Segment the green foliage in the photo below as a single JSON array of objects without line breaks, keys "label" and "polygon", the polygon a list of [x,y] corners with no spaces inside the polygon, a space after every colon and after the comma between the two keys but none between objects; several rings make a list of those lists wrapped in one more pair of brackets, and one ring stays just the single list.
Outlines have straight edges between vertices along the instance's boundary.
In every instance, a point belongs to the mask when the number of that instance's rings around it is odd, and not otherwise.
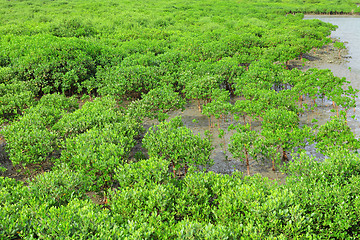
[{"label": "green foliage", "polygon": [[359,140],[355,138],[354,134],[349,126],[347,125],[346,120],[341,117],[334,116],[331,120],[324,124],[325,125],[320,126],[317,134],[315,138],[316,143],[316,147],[322,154],[326,154],[329,149],[333,148],[337,149],[342,148],[349,150],[356,150],[360,148],[360,144]]},{"label": "green foliage", "polygon": [[51,26],[50,33],[51,33],[55,36],[60,37],[87,37],[95,35],[96,31],[92,25],[92,23],[88,21],[89,22],[84,22],[84,21],[78,18],[72,18],[70,19],[65,19],[58,23],[56,23]]},{"label": "green foliage", "polygon": [[92,102],[87,102],[79,109],[72,113],[64,115],[62,119],[61,119],[54,125],[52,129],[60,133],[61,136],[66,137],[72,136],[77,134],[82,133],[94,127],[103,127],[108,124],[118,122],[123,119],[122,114],[118,111],[117,107],[117,103],[114,98],[110,97],[105,97],[101,98],[97,98]]},{"label": "green foliage", "polygon": [[[351,151],[358,149],[358,142],[341,118],[335,118],[321,127],[314,138],[314,130],[306,126],[300,128],[298,113],[316,108],[316,98],[327,98],[346,111],[355,106],[357,90],[344,87],[347,79],[335,77],[329,70],[287,70],[288,61],[329,43],[329,34],[337,27],[319,20],[303,21],[303,13],[347,13],[360,11],[354,1],[322,0],[290,1],[286,0],[266,1],[199,1],[187,2],[158,0],[149,2],[100,1],[0,1],[0,121],[10,123],[1,130],[7,144],[7,150],[13,164],[39,164],[54,157],[65,163],[52,171],[36,176],[27,186],[10,178],[0,178],[0,239],[292,239],[359,239],[359,156]],[[194,134],[177,118],[150,128],[142,142],[151,157],[129,163],[129,154],[142,128],[139,122],[145,117],[166,120],[168,111],[183,107],[185,102],[178,94],[197,101],[204,114],[220,119],[230,112],[250,123],[253,119],[262,121],[262,131],[256,132],[238,124],[237,131],[231,138],[230,148],[235,157],[243,158],[246,152],[254,158],[258,156],[276,158],[281,148],[283,152],[316,141],[318,149],[328,157],[322,163],[301,155],[288,165],[288,182],[281,185],[259,176],[245,177],[239,172],[227,175],[186,170],[206,167],[210,164],[211,142]],[[87,190],[107,188],[102,207],[83,199]],[[89,101],[79,109],[75,100],[61,95],[47,93],[78,94],[89,94]],[[138,99],[123,111],[116,99]],[[297,105],[303,95],[314,100],[312,105]],[[231,105],[230,94],[236,94],[236,103]],[[344,44],[334,43],[341,51]],[[224,135],[224,129],[219,129],[220,135]]]},{"label": "green foliage", "polygon": [[205,222],[214,221],[214,214],[213,210],[217,208],[217,194],[214,186],[216,182],[216,176],[212,173],[206,173],[200,172],[198,173],[193,173],[187,174],[183,180],[179,193],[177,194],[176,203],[175,207],[176,209],[177,218],[184,219],[188,219],[194,221],[198,221]]},{"label": "green foliage", "polygon": [[291,137],[293,132],[297,127],[299,120],[298,116],[293,112],[281,109],[270,109],[265,113],[263,122],[262,123],[262,135],[274,142],[276,144],[288,144],[292,139]]},{"label": "green foliage", "polygon": [[46,160],[49,156],[56,148],[56,134],[47,130],[45,126],[27,125],[20,120],[20,122],[17,122],[7,127],[2,130],[2,134],[4,135],[7,142],[7,149],[9,156],[11,160],[14,165],[21,164],[24,166],[31,164],[40,163]]},{"label": "green foliage", "polygon": [[15,83],[8,84],[0,84],[0,123],[7,120],[11,120],[17,116],[21,116],[24,110],[29,107],[33,105],[34,101],[34,94],[31,90],[25,83],[21,82]]},{"label": "green foliage", "polygon": [[136,187],[134,186],[143,187],[150,187],[154,184],[164,184],[169,181],[171,176],[169,172],[169,164],[170,164],[169,160],[160,159],[156,158],[149,158],[151,159],[141,160],[135,163],[121,165],[118,169],[115,170],[115,178],[119,183],[120,188]]},{"label": "green foliage", "polygon": [[[350,239],[359,237],[359,210],[360,206],[358,181],[360,172],[358,155],[347,151],[337,151],[329,152],[329,158],[321,162],[302,154],[287,165],[287,184],[280,185],[258,175],[250,177],[243,177],[242,173],[235,172],[231,175],[223,175],[210,172],[190,172],[182,179],[172,180],[167,167],[169,161],[153,158],[123,166],[116,170],[116,176],[121,186],[116,190],[108,190],[108,202],[103,210],[89,201],[77,200],[76,196],[81,197],[89,183],[79,172],[73,172],[66,167],[38,177],[27,188],[23,183],[10,179],[0,177],[0,194],[3,200],[1,204],[0,233],[2,237],[9,238],[20,236],[43,236],[62,237],[83,236],[106,239],[117,238],[180,238],[191,239],[198,236],[213,239],[221,238],[238,239],[245,235],[252,239],[264,239],[311,238],[326,239],[333,238]],[[60,199],[64,192],[67,197]],[[53,206],[54,202],[61,205]]]},{"label": "green foliage", "polygon": [[93,204],[88,200],[82,200],[74,199],[64,206],[47,208],[42,205],[38,206],[35,216],[32,220],[32,225],[31,234],[24,232],[22,235],[27,237],[32,236],[37,236],[40,238],[53,238],[71,239],[75,238],[92,239],[107,239],[122,238],[122,231],[119,231],[119,227],[113,224],[113,220],[106,210],[101,210],[100,207]]},{"label": "green foliage", "polygon": [[346,48],[343,42],[335,42],[334,45],[334,47],[338,49],[339,51]]},{"label": "green foliage", "polygon": [[[300,146],[304,146],[306,142],[311,143],[313,136],[313,132],[311,128],[305,125],[303,128],[298,127],[299,118],[297,114],[291,111],[288,111],[284,109],[270,109],[265,113],[263,122],[262,123],[262,129],[261,134],[265,139],[261,143],[260,152],[265,156],[272,159],[272,167],[275,171],[275,164],[279,159],[279,155],[282,155],[282,160],[289,160],[286,154],[286,150],[290,150]],[[282,147],[282,154],[280,154],[280,150]]]},{"label": "green foliage", "polygon": [[218,223],[229,227],[234,232],[238,234],[245,234],[251,238],[256,238],[260,239],[269,236],[276,236],[280,237],[284,235],[290,236],[300,234],[306,225],[302,211],[292,199],[292,194],[286,189],[282,189],[262,178],[258,176],[251,178],[247,178],[230,188],[224,191],[218,199],[218,207],[214,210],[214,214]]},{"label": "green foliage", "polygon": [[360,202],[358,196],[360,190],[358,186],[359,176],[359,156],[346,151],[340,151],[337,149],[328,153],[329,158],[324,159],[324,162],[320,162],[308,156],[304,153],[299,156],[293,163],[289,164],[288,171],[291,174],[288,180],[289,189],[294,193],[295,201],[298,201],[309,219],[308,229],[307,232],[315,234],[320,238],[341,238],[343,239],[359,237],[359,212]]},{"label": "green foliage", "polygon": [[162,121],[168,118],[166,112],[177,109],[181,108],[183,109],[186,102],[177,94],[179,93],[174,92],[170,86],[165,86],[153,89],[146,94],[141,95],[143,99],[132,102],[128,107],[128,113],[131,117],[143,119],[145,117]]},{"label": "green foliage", "polygon": [[231,137],[231,141],[229,146],[229,150],[233,155],[234,158],[239,158],[243,161],[246,161],[248,173],[249,176],[250,174],[249,163],[249,159],[250,157],[254,159],[256,159],[256,155],[261,154],[261,149],[259,149],[259,145],[261,145],[261,139],[258,132],[250,130],[250,126],[248,124],[244,126],[239,124],[236,128],[236,133],[234,133]]},{"label": "green foliage", "polygon": [[115,170],[118,166],[127,162],[127,158],[131,149],[135,146],[135,142],[134,137],[138,135],[138,125],[131,122],[124,121],[105,125],[101,128],[95,127],[82,134],[77,135],[76,137],[67,139],[60,160],[67,163],[71,169],[77,170],[84,174],[92,177],[96,177],[98,187],[108,184],[111,184]]},{"label": "green foliage", "polygon": [[212,92],[213,89],[218,88],[219,84],[219,77],[217,76],[213,76],[208,74],[204,76],[192,76],[191,73],[187,73],[190,75],[190,79],[186,79],[185,87],[186,97],[190,99],[209,100],[211,96]]},{"label": "green foliage", "polygon": [[141,232],[140,238],[156,238],[156,236],[169,235],[169,230],[168,226],[174,221],[174,200],[176,197],[178,190],[172,183],[164,185],[155,185],[150,188],[137,187],[131,188],[126,188],[119,191],[114,191],[110,193],[110,202],[109,206],[114,218],[115,222],[120,225],[127,223],[131,220],[138,226],[134,230],[137,228],[141,228]]},{"label": "green foliage", "polygon": [[202,113],[208,116],[208,117],[213,116],[218,119],[221,117],[225,117],[229,112],[232,107],[230,100],[229,92],[225,90],[217,89],[213,89],[212,92],[211,98],[211,102],[207,103],[203,108],[203,112]]},{"label": "green foliage", "polygon": [[97,65],[101,66],[107,62],[111,61],[112,55],[110,53],[105,62],[101,60],[103,51],[105,55],[106,49],[102,49],[101,44],[98,45],[92,42],[79,39],[69,38],[59,38],[47,35],[35,35],[33,36],[10,36],[1,39],[0,44],[4,55],[9,57],[10,61],[6,64],[11,67],[11,72],[0,72],[0,73],[13,76],[14,79],[27,82],[33,86],[33,90],[36,95],[40,95],[56,92],[64,93],[70,95],[82,92],[84,88],[89,91],[96,86],[83,86],[84,83],[95,76]]},{"label": "green foliage", "polygon": [[177,232],[178,233],[177,238],[180,239],[214,239],[212,240],[219,239],[233,239],[235,238],[231,230],[228,228],[224,226],[220,225],[214,225],[210,223],[203,223],[195,221],[190,221],[186,219],[182,221],[178,223],[177,223],[175,232]]},{"label": "green foliage", "polygon": [[71,98],[56,94],[45,95],[36,105],[26,110],[25,114],[17,121],[3,128],[1,132],[7,143],[6,147],[9,154],[10,159],[14,165],[19,164],[23,165],[40,163],[47,159],[54,150],[58,149],[57,134],[56,132],[49,130],[63,115],[70,111],[72,111],[77,107],[77,103]]},{"label": "green foliage", "polygon": [[209,158],[212,150],[211,142],[207,139],[203,139],[198,135],[194,135],[190,129],[182,126],[181,117],[177,117],[168,122],[163,122],[156,126],[150,128],[143,139],[143,145],[148,151],[149,157],[156,157],[161,156],[171,162],[174,173],[174,178],[176,174],[175,171],[181,168],[185,168],[185,173],[188,167],[197,166],[201,165],[205,167],[211,163]]},{"label": "green foliage", "polygon": [[49,207],[65,205],[74,199],[79,198],[85,198],[85,192],[91,188],[92,183],[92,179],[85,175],[79,172],[72,172],[66,164],[62,164],[57,167],[57,169],[50,172],[45,172],[44,174],[38,175],[30,182],[28,187],[29,191],[36,200],[45,204]]},{"label": "green foliage", "polygon": [[50,128],[63,116],[67,113],[75,111],[78,107],[78,103],[74,97],[68,98],[63,95],[57,94],[49,94],[44,96],[37,102],[36,106],[30,108],[26,111],[26,115],[28,115],[30,119],[33,116],[40,115],[39,121],[47,127]]},{"label": "green foliage", "polygon": [[338,41],[334,43],[334,47],[339,50],[338,51],[339,58],[341,58],[341,50],[346,49],[346,47],[343,42],[340,42]]},{"label": "green foliage", "polygon": [[2,200],[0,203],[1,212],[0,210],[0,237],[4,239],[10,239],[17,235],[17,233],[28,227],[27,225],[29,220],[27,216],[29,213],[24,209],[24,205],[28,204],[24,200],[29,194],[28,190],[24,186],[23,182],[16,181],[15,179],[0,177],[0,196]]},{"label": "green foliage", "polygon": [[98,71],[96,75],[97,82],[99,82],[99,93],[102,95],[114,95],[120,98],[124,98],[130,96],[140,97],[142,93],[146,93],[155,88],[160,86],[161,81],[158,67],[152,66],[134,65],[129,66],[116,66],[109,68],[105,68]]}]

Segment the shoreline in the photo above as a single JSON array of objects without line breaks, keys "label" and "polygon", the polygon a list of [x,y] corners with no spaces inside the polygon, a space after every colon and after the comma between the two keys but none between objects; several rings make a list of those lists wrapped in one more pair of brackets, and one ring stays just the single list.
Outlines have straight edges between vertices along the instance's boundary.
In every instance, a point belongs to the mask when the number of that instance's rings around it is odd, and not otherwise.
[{"label": "shoreline", "polygon": [[341,58],[337,57],[339,56],[338,50],[334,47],[334,43],[338,40],[336,38],[332,38],[332,42],[329,44],[320,48],[313,49],[309,52],[305,53],[303,56],[304,59],[306,59],[305,62],[298,59],[294,59],[289,61],[290,63],[290,68],[298,68],[302,70],[306,70],[310,68],[316,68],[318,64],[319,65],[324,64],[330,64],[343,65],[347,63],[349,58],[351,58],[352,57],[348,55],[349,52],[347,48],[343,50],[341,50]]},{"label": "shoreline", "polygon": [[304,14],[304,18],[306,17],[313,16],[311,17],[316,16],[320,16],[324,17],[322,16],[337,17],[360,17],[360,12],[358,13],[348,13],[340,14],[336,13],[338,14],[322,13],[324,14],[318,13],[302,13]]}]

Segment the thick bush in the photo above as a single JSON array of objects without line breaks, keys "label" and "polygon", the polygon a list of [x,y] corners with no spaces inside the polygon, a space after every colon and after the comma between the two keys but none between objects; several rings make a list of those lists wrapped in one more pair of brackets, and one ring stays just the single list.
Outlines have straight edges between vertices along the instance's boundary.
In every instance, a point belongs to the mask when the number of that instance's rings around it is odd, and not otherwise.
[{"label": "thick bush", "polygon": [[[56,92],[71,95],[82,92],[85,90],[89,92],[97,86],[90,84],[90,79],[95,77],[98,66],[103,66],[113,61],[114,56],[109,49],[99,42],[96,43],[88,40],[73,38],[60,38],[46,34],[38,35],[31,36],[11,36],[1,39],[0,46],[3,50],[4,59],[9,59],[3,64],[7,67],[12,67],[6,71],[0,71],[0,78],[8,79],[10,75],[12,80],[24,81],[31,85],[36,95],[40,95]],[[68,29],[67,34],[77,34]],[[68,23],[72,23],[69,19]]]},{"label": "thick bush", "polygon": [[294,194],[293,198],[303,210],[309,222],[306,227],[306,233],[316,234],[320,238],[355,239],[360,236],[359,225],[359,215],[360,203],[359,194],[360,189],[358,185],[360,177],[360,157],[356,154],[352,154],[345,150],[340,150],[336,149],[327,153],[328,157],[323,162],[319,162],[303,153],[294,162],[289,164],[288,170],[289,176],[287,182],[287,188]]},{"label": "thick bush", "polygon": [[342,148],[350,150],[356,150],[360,148],[360,143],[358,139],[356,139],[354,134],[351,129],[347,124],[346,119],[339,117],[334,116],[331,120],[320,126],[315,138],[316,144],[316,149],[324,155],[329,149],[333,148],[337,149]]},{"label": "thick bush", "polygon": [[178,93],[174,92],[171,86],[165,86],[155,88],[151,90],[146,94],[143,94],[141,100],[133,101],[128,107],[128,113],[131,117],[136,118],[142,119],[146,117],[153,119],[157,119],[160,121],[166,120],[168,116],[166,113],[172,110],[175,110],[181,108],[183,109],[186,102],[183,98],[180,97]]},{"label": "thick bush", "polygon": [[19,235],[20,232],[25,231],[29,231],[31,222],[30,213],[28,206],[28,201],[29,193],[28,189],[24,186],[23,182],[17,181],[14,179],[4,177],[0,177],[0,196],[2,200],[0,203],[0,239],[10,239],[14,238]]},{"label": "thick bush", "polygon": [[7,143],[6,148],[9,154],[10,159],[14,165],[19,164],[25,165],[28,164],[40,163],[47,159],[54,150],[58,149],[59,143],[57,140],[57,133],[53,131],[49,130],[65,113],[72,111],[77,107],[77,103],[73,99],[57,94],[53,94],[42,97],[36,105],[26,110],[24,115],[17,121],[3,128],[1,132]]},{"label": "thick bush", "polygon": [[35,95],[28,85],[23,82],[14,83],[8,84],[0,84],[0,123],[7,120],[11,120],[17,116],[21,116],[25,109],[33,105],[35,100],[34,99]]},{"label": "thick bush", "polygon": [[65,164],[60,164],[62,165],[57,166],[57,169],[50,172],[46,172],[37,176],[29,182],[29,191],[36,200],[50,207],[53,206],[58,206],[65,205],[72,200],[76,198],[84,198],[86,192],[90,190],[93,184],[92,180],[93,179],[77,171],[71,171],[69,167]]},{"label": "thick bush", "polygon": [[82,20],[79,18],[73,18],[69,19],[65,19],[59,22],[52,25],[50,29],[50,34],[51,32],[54,36],[61,37],[88,37],[94,35],[95,35],[96,31],[93,26],[91,22],[86,22]]},{"label": "thick bush", "polygon": [[113,214],[115,220],[117,224],[121,225],[131,220],[135,220],[139,223],[145,223],[149,224],[148,231],[152,234],[151,237],[161,236],[163,231],[168,231],[168,227],[175,221],[174,201],[178,193],[176,186],[171,183],[163,185],[161,184],[154,185],[150,188],[145,188],[137,186],[133,188],[127,188],[112,192],[110,195],[110,202],[109,206]]},{"label": "thick bush", "polygon": [[199,165],[206,167],[211,164],[210,156],[212,148],[211,143],[209,139],[202,139],[200,135],[194,135],[190,129],[184,127],[180,117],[176,117],[168,122],[163,122],[156,126],[150,128],[146,134],[143,140],[144,147],[147,149],[150,157],[154,157],[161,156],[171,162],[174,178],[177,174],[176,171],[184,167],[185,173],[189,167],[198,167]]},{"label": "thick bush", "polygon": [[[319,98],[333,101],[333,111],[343,115],[355,106],[357,90],[346,86],[347,79],[336,77],[328,70],[287,70],[295,65],[290,60],[303,57],[306,52],[330,43],[329,36],[336,26],[317,20],[303,20],[303,13],[347,13],[360,11],[354,1],[324,0],[284,1],[219,1],[207,0],[187,2],[158,0],[150,1],[45,1],[0,1],[0,121],[9,121],[1,132],[5,138],[10,158],[14,164],[39,164],[57,157],[58,168],[37,176],[25,184],[11,179],[0,178],[0,239],[359,239],[359,157],[355,152],[359,145],[344,121],[334,120],[320,127],[318,132],[309,127],[299,128],[299,114],[316,108]],[[167,118],[167,112],[184,104],[178,93],[197,101],[200,111],[209,117],[209,129],[213,126],[212,117],[218,118],[219,136],[224,136],[227,119],[242,117],[244,125],[249,124],[249,131],[240,131],[231,138],[230,148],[236,158],[253,149],[253,160],[257,156],[274,159],[282,152],[285,160],[287,150],[317,141],[317,148],[328,157],[320,161],[302,155],[288,164],[288,180],[282,185],[259,176],[245,177],[240,172],[224,175],[200,170],[210,164],[211,141],[196,135],[184,126],[179,118],[151,127],[142,142],[151,157],[134,163],[129,161],[129,153],[139,138],[140,122],[145,116],[163,121]],[[49,93],[61,93],[67,96],[88,93],[91,97],[103,96],[77,110],[75,100]],[[103,190],[104,198],[99,206],[85,198],[89,189]],[[123,110],[114,99],[139,99]]]},{"label": "thick bush", "polygon": [[104,97],[102,98],[97,98],[92,102],[87,102],[79,109],[72,113],[64,115],[52,128],[54,130],[58,132],[63,137],[68,137],[73,136],[77,134],[82,133],[94,127],[98,127],[101,128],[110,123],[114,123],[119,122],[124,120],[121,113],[117,107],[117,103],[114,98],[108,97]]},{"label": "thick bush", "polygon": [[110,215],[108,210],[102,210],[100,207],[93,204],[88,200],[83,200],[73,199],[66,205],[58,207],[53,207],[49,208],[44,205],[39,205],[37,208],[31,224],[32,228],[28,233],[24,232],[22,235],[25,237],[36,237],[42,239],[119,239],[123,237],[123,233],[122,228],[114,224],[114,221]]},{"label": "thick bush", "polygon": [[142,93],[147,93],[152,89],[160,86],[161,80],[161,76],[159,68],[154,66],[133,65],[125,67],[117,66],[101,69],[96,73],[97,82],[99,82],[99,89],[98,91],[100,95],[114,95],[120,98],[129,98],[133,97],[137,98],[141,96]]},{"label": "thick bush", "polygon": [[77,170],[86,175],[92,176],[97,178],[97,184],[99,187],[105,184],[111,184],[115,169],[121,165],[127,162],[130,151],[135,145],[134,137],[139,134],[137,125],[131,123],[123,122],[108,124],[101,128],[99,127],[95,127],[82,134],[77,135],[76,137],[67,139],[60,160],[67,163],[72,169]]},{"label": "thick bush", "polygon": [[153,184],[166,184],[171,179],[171,175],[169,171],[169,166],[170,162],[167,160],[156,158],[149,158],[151,159],[141,160],[139,162],[121,165],[119,168],[115,170],[115,176],[114,178],[118,181],[120,188],[127,188],[136,186],[143,187],[151,186]]}]

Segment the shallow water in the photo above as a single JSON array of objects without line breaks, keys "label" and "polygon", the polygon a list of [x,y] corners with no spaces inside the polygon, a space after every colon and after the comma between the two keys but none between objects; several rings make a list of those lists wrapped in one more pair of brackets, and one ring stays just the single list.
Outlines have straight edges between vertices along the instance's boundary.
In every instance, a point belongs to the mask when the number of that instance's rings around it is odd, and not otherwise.
[{"label": "shallow water", "polygon": [[[338,26],[336,30],[331,33],[331,37],[339,40],[345,43],[345,45],[348,51],[347,56],[341,55],[346,58],[348,60],[342,64],[337,64],[329,62],[320,62],[314,66],[320,69],[329,69],[333,72],[335,76],[342,77],[346,77],[350,84],[353,88],[360,89],[360,16],[340,16],[306,15],[303,19],[318,19],[322,21],[331,23]],[[349,125],[352,129],[355,134],[359,137],[360,135],[360,99],[359,96],[356,100],[357,106],[354,113],[351,109],[351,115],[355,115],[355,119],[349,118]],[[327,118],[325,113],[319,109],[320,113],[322,117]],[[319,118],[320,122],[324,122],[325,119]]]},{"label": "shallow water", "polygon": [[[352,31],[347,29],[347,23],[353,21],[349,18],[331,18],[324,17],[324,21],[330,20],[340,27],[332,33],[332,37],[341,39],[341,41],[347,41],[346,46],[348,49],[348,55],[353,57],[344,56],[345,52],[342,54],[349,62],[336,60],[337,52],[334,51],[328,52],[324,49],[315,50],[319,53],[314,57],[309,55],[312,59],[303,68],[304,70],[315,67],[321,69],[331,69],[335,76],[342,77],[346,77],[347,79],[354,88],[360,88],[360,45],[358,48],[355,44],[360,43],[360,30],[352,30],[357,32],[356,37],[352,36],[348,38],[346,36]],[[228,151],[224,151],[222,146],[223,140],[217,137],[218,133],[217,127],[212,129],[213,137],[213,143],[214,149],[211,157],[214,161],[214,165],[209,170],[219,173],[230,174],[234,171],[241,171],[246,173],[246,166],[244,162],[234,158]],[[199,112],[197,105],[194,101],[188,103],[184,111],[175,111],[170,113],[170,119],[181,114],[184,124],[197,134],[204,135],[204,132],[209,129],[208,124],[208,118]],[[316,100],[318,108],[313,111],[305,112],[300,118],[300,125],[311,124],[311,120],[314,118],[318,119],[318,125],[325,124],[333,116],[337,114],[332,112],[332,101],[328,100]],[[263,161],[250,161],[250,168],[251,175],[258,173],[271,179],[276,179],[285,182],[285,175],[277,171],[272,171],[271,162],[267,160]],[[349,115],[355,115],[357,119],[348,118],[348,124],[359,137],[360,135],[360,108],[357,107],[354,114],[353,109]],[[308,154],[316,157],[322,159],[323,155],[317,153],[313,145],[305,148]],[[237,122],[229,118],[227,122],[221,122],[221,128],[225,129],[231,124],[236,124]],[[227,132],[224,136],[227,146],[233,133],[233,131]],[[261,123],[255,120],[252,124],[253,128],[259,130]],[[356,18],[352,24],[356,27],[360,28],[360,18]],[[357,98],[357,105],[360,106],[360,102]],[[312,18],[320,18],[317,15]],[[232,98],[232,101],[236,101],[236,98]],[[309,20],[312,17],[306,16]],[[291,154],[288,154],[288,155],[291,160]],[[297,65],[296,61],[292,62]],[[192,119],[196,119],[195,123]]]},{"label": "shallow water", "polygon": [[[329,69],[333,72],[335,76],[342,77],[346,77],[352,87],[360,90],[360,17],[351,18],[347,17],[306,16],[306,19],[317,18],[324,21],[332,23],[338,26],[338,29],[332,33],[331,37],[339,39],[346,43],[347,51],[342,52],[342,57],[348,61],[335,61],[333,56],[337,57],[337,52],[326,53],[326,50],[316,50],[325,52],[323,57],[332,55],[332,57],[310,61],[305,65],[304,70],[313,67],[321,69]],[[246,172],[244,162],[234,159],[230,153],[226,153],[227,159],[220,144],[222,141],[216,137],[218,131],[213,128],[214,140],[214,150],[211,156],[215,164],[209,170],[222,173],[230,173],[236,170]],[[189,103],[185,111],[171,113],[174,115],[182,115],[184,123],[196,133],[202,133],[208,129],[208,118],[198,112],[197,107],[195,103]],[[318,119],[318,125],[325,124],[333,116],[337,114],[332,112],[332,101],[328,100],[316,100],[318,108],[313,111],[307,112],[300,117],[300,125],[309,124],[313,118]],[[284,183],[284,176],[279,172],[272,172],[270,162],[261,162],[251,161],[251,165],[250,169],[252,174],[259,173],[271,179],[277,179]],[[357,98],[357,106],[354,113],[351,109],[348,116],[355,115],[355,119],[348,117],[348,124],[356,135],[360,137],[360,98]],[[306,146],[306,150],[308,154],[323,159],[322,155],[316,152],[314,146]],[[230,138],[233,132],[228,132],[225,136],[227,144],[230,142]],[[229,122],[220,124],[223,129],[233,122],[230,118]],[[258,123],[254,121],[253,126],[257,128]],[[197,122],[193,124],[192,119],[197,119]]]},{"label": "shallow water", "polygon": [[[324,21],[332,23],[340,27],[332,33],[332,37],[338,38],[342,41],[346,42],[346,46],[348,50],[348,55],[352,58],[345,58],[349,61],[341,64],[336,63],[332,60],[321,60],[315,58],[307,63],[304,68],[316,67],[320,69],[330,69],[337,77],[346,77],[347,79],[354,88],[360,89],[360,17],[340,17],[318,16],[306,16],[305,19],[317,18]],[[214,165],[208,169],[218,173],[230,174],[235,171],[241,171],[246,173],[246,166],[244,162],[233,158],[229,152],[225,152],[222,146],[223,140],[217,137],[219,133],[216,127],[212,129],[214,150],[211,157],[214,161]],[[204,135],[204,132],[209,129],[208,124],[208,118],[199,112],[195,102],[189,102],[184,111],[178,110],[170,113],[170,118],[181,115],[186,126],[193,130],[195,134],[199,134]],[[331,101],[325,101],[317,100],[318,108],[311,112],[307,112],[300,117],[300,124],[309,124],[311,119],[315,118],[319,120],[320,125],[326,123],[335,113],[331,112]],[[267,161],[250,161],[250,169],[251,175],[258,173],[271,179],[276,179],[285,182],[285,175],[277,171],[272,171],[271,162]],[[360,107],[355,108],[356,119],[349,118],[349,124],[356,135],[360,137]],[[0,166],[4,166],[8,168],[7,164],[11,164],[7,157],[1,155],[3,146],[0,138]],[[307,146],[306,150],[308,154],[322,158],[321,154],[316,153],[314,146]],[[222,129],[226,129],[231,124],[236,122],[231,118],[226,122],[221,122]],[[224,137],[227,145],[228,145],[233,132],[226,132]],[[253,128],[259,129],[260,123],[256,121],[252,123]],[[145,124],[149,127],[157,121],[149,121]],[[360,99],[358,97],[356,105],[360,106]],[[317,52],[325,52],[325,50],[317,50]],[[334,50],[331,54],[337,56]],[[2,163],[4,159],[8,160]]]},{"label": "shallow water", "polygon": [[[331,37],[336,38],[345,43],[348,50],[348,55],[352,57],[346,65],[347,67],[351,67],[352,71],[357,73],[359,76],[360,72],[360,16],[326,16],[306,15],[303,19],[318,19],[325,22],[331,23],[338,26],[337,30],[332,32]],[[360,89],[360,82],[355,82],[353,85]]]},{"label": "shallow water", "polygon": [[[225,152],[222,146],[223,142],[223,138],[218,137],[219,133],[217,125],[218,121],[213,118],[212,120],[216,126],[211,128],[213,145],[214,149],[210,158],[213,159],[214,165],[207,170],[213,171],[217,173],[230,174],[236,171],[243,171],[246,175],[246,164],[238,159],[233,158],[232,154],[228,152],[228,146],[231,137],[234,133],[234,131],[226,131],[224,136],[226,147]],[[177,110],[169,113],[170,118],[178,116],[182,116],[182,120],[186,126],[192,130],[196,134],[201,134],[204,138],[204,132],[209,129],[209,121],[208,117],[199,112],[197,104],[195,101],[191,101],[186,106],[185,111]],[[250,169],[251,175],[258,173],[270,179],[276,179],[283,183],[285,182],[285,175],[278,171],[272,171],[272,166],[270,160],[266,160],[262,161],[250,161]],[[237,124],[238,122],[231,118],[229,118],[224,121],[220,121],[220,125],[222,129],[227,129],[232,124]],[[252,128],[258,130],[260,129],[260,121],[252,121]],[[237,101],[236,96],[231,101]],[[156,124],[155,120],[150,124]]]}]

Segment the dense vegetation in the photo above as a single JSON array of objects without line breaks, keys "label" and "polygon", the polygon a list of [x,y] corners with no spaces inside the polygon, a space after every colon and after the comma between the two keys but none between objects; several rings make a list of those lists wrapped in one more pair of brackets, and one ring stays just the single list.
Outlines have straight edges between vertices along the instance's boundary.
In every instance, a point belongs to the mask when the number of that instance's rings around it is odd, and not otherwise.
[{"label": "dense vegetation", "polygon": [[[303,20],[303,13],[349,13],[358,12],[355,2],[314,0],[296,1],[178,1],[126,1],[38,0],[8,1],[0,0],[0,133],[6,142],[6,152],[17,170],[30,177],[24,182],[8,177],[0,177],[0,239],[276,239],[330,239],[358,239],[360,235],[360,201],[359,197],[360,158],[356,152],[360,143],[347,125],[350,109],[354,108],[357,90],[346,86],[346,79],[336,77],[328,70],[311,69],[305,72],[289,65],[289,61],[331,42],[329,35],[335,26],[316,20]],[[249,160],[271,159],[274,169],[281,167],[288,176],[285,184],[281,185],[259,175],[245,176],[241,172],[225,175],[205,171],[211,164],[212,141],[215,125],[221,139],[226,131],[234,131],[230,143],[223,142],[224,151],[245,162],[250,175]],[[168,111],[184,108],[186,101],[196,101],[200,112],[209,118],[209,131],[202,135],[196,135],[184,125],[180,116],[168,121]],[[299,126],[299,115],[316,108],[318,99],[332,100],[334,116],[324,125]],[[312,143],[326,158],[320,159],[306,155],[302,149]],[[143,122],[149,118],[161,122],[145,131]],[[237,122],[228,129],[222,129],[220,122],[234,118]],[[91,201],[88,196],[94,192],[103,196],[101,202]],[[287,151],[293,151],[294,159],[288,163]],[[261,129],[252,127],[255,120],[261,123]],[[144,151],[134,152],[140,144]],[[339,54],[344,45],[338,43]],[[51,172],[43,168],[51,164]]]}]

